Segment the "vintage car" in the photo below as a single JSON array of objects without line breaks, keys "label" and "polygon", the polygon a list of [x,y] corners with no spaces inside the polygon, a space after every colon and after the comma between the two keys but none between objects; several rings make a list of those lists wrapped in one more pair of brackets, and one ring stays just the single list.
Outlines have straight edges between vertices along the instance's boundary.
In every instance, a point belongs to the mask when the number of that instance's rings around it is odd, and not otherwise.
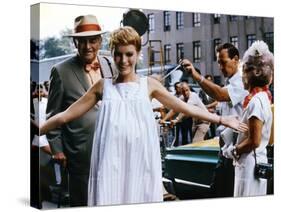
[{"label": "vintage car", "polygon": [[173,193],[180,199],[186,199],[207,198],[211,197],[210,192],[210,186],[213,174],[214,169],[217,163],[218,159],[219,146],[217,137],[216,139],[207,140],[191,144],[166,149],[165,164],[165,168],[163,176],[163,181],[166,189],[169,193]]},{"label": "vintage car", "polygon": [[[218,138],[212,139],[181,146],[169,148],[166,148],[164,163],[163,178],[163,183],[166,190],[170,193],[176,195],[180,199],[193,199],[212,198],[211,191],[210,189],[215,167],[218,161],[219,143]],[[270,163],[273,163],[273,146],[272,140],[267,147],[268,157]],[[273,194],[273,179],[268,180],[267,194]]]}]

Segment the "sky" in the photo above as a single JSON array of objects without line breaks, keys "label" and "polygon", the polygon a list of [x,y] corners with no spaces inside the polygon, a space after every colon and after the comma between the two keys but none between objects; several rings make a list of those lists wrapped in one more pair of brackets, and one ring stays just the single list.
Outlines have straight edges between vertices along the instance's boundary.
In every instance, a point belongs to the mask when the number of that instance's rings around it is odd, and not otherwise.
[{"label": "sky", "polygon": [[[39,4],[34,5],[31,9],[31,24],[34,28],[31,31],[31,38],[38,38],[39,34],[37,33],[40,32],[40,39],[42,39],[53,36],[58,36],[61,31],[68,28],[73,30],[74,24],[74,20],[77,16],[84,15],[92,14],[96,16],[99,22],[102,29],[106,31],[111,31],[119,27],[124,13],[129,9],[125,8],[102,7],[96,6],[86,6],[69,4],[40,3],[40,14],[39,11]],[[37,30],[36,26],[40,26],[40,30]]]}]

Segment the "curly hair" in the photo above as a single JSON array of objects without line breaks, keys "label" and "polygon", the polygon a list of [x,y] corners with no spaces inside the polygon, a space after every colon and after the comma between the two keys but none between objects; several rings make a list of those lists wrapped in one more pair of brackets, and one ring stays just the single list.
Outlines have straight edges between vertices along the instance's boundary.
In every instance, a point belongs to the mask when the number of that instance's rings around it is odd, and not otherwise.
[{"label": "curly hair", "polygon": [[120,27],[120,28],[112,32],[110,37],[110,41],[109,45],[112,52],[118,45],[133,45],[136,47],[136,51],[139,52],[140,52],[141,48],[141,38],[137,32],[131,27],[127,26],[123,26],[125,27]]},{"label": "curly hair", "polygon": [[248,80],[248,84],[252,87],[262,87],[269,84],[271,81],[274,70],[274,58],[273,54],[269,51],[268,46],[262,41],[257,41],[252,44],[252,45],[245,53],[243,57],[243,70],[244,72],[247,76]]}]

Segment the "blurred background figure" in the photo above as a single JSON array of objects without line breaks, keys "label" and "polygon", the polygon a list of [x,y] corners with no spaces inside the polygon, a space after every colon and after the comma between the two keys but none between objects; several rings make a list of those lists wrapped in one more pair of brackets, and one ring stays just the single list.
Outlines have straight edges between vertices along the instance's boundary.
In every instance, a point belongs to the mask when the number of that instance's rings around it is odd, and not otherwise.
[{"label": "blurred background figure", "polygon": [[[199,96],[201,99],[204,105],[205,105],[209,112],[214,113],[216,113],[216,107],[218,104],[218,102],[207,94],[202,88],[201,88],[199,92]],[[209,132],[206,137],[208,138],[212,138],[216,136],[216,129],[217,125],[213,123],[211,123]],[[213,82],[214,82],[213,76],[207,74],[206,76],[205,74],[205,79],[210,81]]]},{"label": "blurred background figure", "polygon": [[[35,88],[34,93],[33,91],[33,96],[32,100],[34,109],[33,120],[38,127],[40,123],[41,124],[46,121],[46,113],[47,101],[48,93],[46,87],[42,84],[38,84]],[[35,135],[33,138],[32,142],[32,146],[35,146],[40,148],[46,153],[50,155],[52,154],[51,151],[46,135],[42,135],[42,136]]]},{"label": "blurred background figure", "polygon": [[[188,117],[187,117],[180,113],[181,114],[178,114],[176,118],[171,121],[176,125],[177,128],[176,133],[176,137],[175,146],[188,144],[190,143],[204,140],[204,136],[205,136],[209,128],[209,122],[204,121],[196,118]],[[189,86],[187,82],[183,81],[181,84],[182,96],[178,99],[180,99],[184,102],[190,105],[193,105],[199,107],[203,110],[207,111],[206,107],[205,106],[202,102],[199,97],[196,93],[191,91]],[[170,120],[176,113],[172,110],[171,109],[167,115],[166,115],[162,121]]]}]

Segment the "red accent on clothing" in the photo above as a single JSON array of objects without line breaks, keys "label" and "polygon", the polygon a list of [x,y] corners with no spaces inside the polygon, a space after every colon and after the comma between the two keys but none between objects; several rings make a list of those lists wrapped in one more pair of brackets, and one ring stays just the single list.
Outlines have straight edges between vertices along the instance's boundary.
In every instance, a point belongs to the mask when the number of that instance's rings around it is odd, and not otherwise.
[{"label": "red accent on clothing", "polygon": [[100,64],[98,62],[94,62],[90,64],[86,64],[84,68],[86,72],[95,71],[96,71],[100,68]]},{"label": "red accent on clothing", "polygon": [[101,31],[101,27],[97,24],[84,24],[86,25],[81,25],[76,27],[75,31],[76,33],[88,31]]},{"label": "red accent on clothing", "polygon": [[268,96],[270,103],[272,102],[272,95],[270,91],[268,86],[263,86],[265,87],[256,87],[251,90],[250,94],[246,96],[244,100],[243,107],[245,109],[249,103],[250,101],[254,96],[256,94],[260,92],[266,92]]}]

